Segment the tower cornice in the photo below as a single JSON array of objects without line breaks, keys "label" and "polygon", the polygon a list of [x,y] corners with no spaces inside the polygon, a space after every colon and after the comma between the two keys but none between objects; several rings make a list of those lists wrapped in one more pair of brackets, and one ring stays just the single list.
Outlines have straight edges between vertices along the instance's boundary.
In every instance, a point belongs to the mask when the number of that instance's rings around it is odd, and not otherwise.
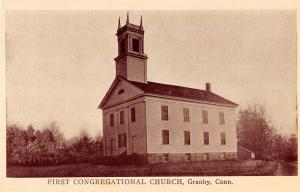
[{"label": "tower cornice", "polygon": [[129,31],[141,34],[143,35],[144,33],[143,27],[129,23],[130,24],[125,25],[118,29],[116,35],[119,36],[124,32],[127,31]]},{"label": "tower cornice", "polygon": [[127,52],[115,58],[114,60],[117,61],[124,57],[128,56],[135,57],[141,59],[145,59],[146,60],[148,58],[146,54],[142,54],[140,53],[138,54],[130,52]]}]

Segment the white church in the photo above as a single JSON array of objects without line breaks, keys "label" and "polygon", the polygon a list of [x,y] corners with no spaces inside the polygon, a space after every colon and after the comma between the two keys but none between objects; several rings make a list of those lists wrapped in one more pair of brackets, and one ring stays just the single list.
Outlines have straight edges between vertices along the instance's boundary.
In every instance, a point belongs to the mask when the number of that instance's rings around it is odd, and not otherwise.
[{"label": "white church", "polygon": [[103,126],[104,156],[109,156],[130,155],[135,154],[146,158],[148,163],[168,162],[191,161],[220,160],[237,158],[237,139],[235,115],[237,104],[213,93],[210,83],[206,83],[204,90],[147,81],[147,56],[144,52],[144,31],[141,17],[140,25],[131,24],[127,14],[127,20],[125,25],[121,27],[120,18],[117,32],[118,48],[118,55],[115,59],[116,67],[116,76],[114,80],[99,106],[103,114]]}]

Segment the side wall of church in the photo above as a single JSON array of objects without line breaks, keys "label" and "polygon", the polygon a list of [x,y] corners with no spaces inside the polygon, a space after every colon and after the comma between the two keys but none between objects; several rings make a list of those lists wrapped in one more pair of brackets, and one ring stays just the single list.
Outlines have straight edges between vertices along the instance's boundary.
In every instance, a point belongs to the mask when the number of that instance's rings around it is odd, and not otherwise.
[{"label": "side wall of church", "polygon": [[[208,104],[197,103],[152,97],[148,96],[146,100],[147,149],[148,154],[174,154],[179,153],[183,154],[188,153],[194,154],[199,153],[237,153],[237,139],[235,115],[235,108]],[[162,120],[161,106],[168,106],[168,120]],[[162,131],[167,129],[169,132],[169,144],[163,144]],[[189,112],[189,122],[184,122],[183,108],[188,108]],[[202,111],[207,111],[208,115],[208,123],[203,123]],[[190,144],[185,144],[185,131],[190,133]],[[204,132],[208,132],[209,136],[209,144],[204,144]],[[225,124],[220,124],[219,114],[221,111],[224,115]],[[221,133],[225,133],[225,144],[221,144]]]}]

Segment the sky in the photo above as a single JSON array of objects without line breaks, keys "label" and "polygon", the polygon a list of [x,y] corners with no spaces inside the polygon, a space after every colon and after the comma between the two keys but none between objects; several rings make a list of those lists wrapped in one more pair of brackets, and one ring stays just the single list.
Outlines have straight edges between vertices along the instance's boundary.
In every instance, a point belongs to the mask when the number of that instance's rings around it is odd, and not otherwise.
[{"label": "sky", "polygon": [[[264,105],[274,124],[278,130],[284,134],[296,133],[296,86],[297,81],[296,54],[296,11],[292,10],[211,10],[161,11],[129,11],[130,23],[139,24],[141,15],[143,15],[143,25],[145,32],[145,52],[148,56],[148,80],[156,82],[178,85],[201,89],[205,89],[205,83],[210,81],[213,92],[240,105],[237,111],[255,103]],[[31,123],[35,129],[40,129],[52,121],[56,121],[66,138],[70,138],[79,134],[82,129],[87,130],[92,136],[102,132],[102,112],[97,107],[114,79],[115,75],[115,66],[114,59],[117,55],[117,40],[115,36],[119,15],[123,26],[126,19],[126,10],[62,11],[8,11],[6,15],[6,78],[7,90],[7,123],[14,123],[25,126]]]}]

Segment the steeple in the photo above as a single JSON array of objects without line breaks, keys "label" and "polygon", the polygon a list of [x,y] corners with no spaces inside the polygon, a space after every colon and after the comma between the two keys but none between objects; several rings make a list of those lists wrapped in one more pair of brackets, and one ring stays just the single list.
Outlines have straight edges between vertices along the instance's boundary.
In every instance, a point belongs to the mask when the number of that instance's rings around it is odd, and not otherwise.
[{"label": "steeple", "polygon": [[143,25],[142,16],[141,14],[140,25],[141,30],[143,30]]},{"label": "steeple", "polygon": [[119,17],[119,21],[117,33],[118,45],[118,55],[115,59],[116,65],[116,76],[121,76],[129,80],[134,81],[146,83],[147,81],[147,76],[146,72],[147,64],[147,56],[144,52],[144,31],[143,29],[142,16],[140,21],[140,25],[136,25],[129,22],[129,14],[127,11],[127,17],[125,25],[121,26]]},{"label": "steeple", "polygon": [[120,21],[120,17],[119,16],[118,25],[118,29],[120,29],[121,25]]},{"label": "steeple", "polygon": [[127,12],[127,14],[126,25],[129,24],[129,12]]}]

